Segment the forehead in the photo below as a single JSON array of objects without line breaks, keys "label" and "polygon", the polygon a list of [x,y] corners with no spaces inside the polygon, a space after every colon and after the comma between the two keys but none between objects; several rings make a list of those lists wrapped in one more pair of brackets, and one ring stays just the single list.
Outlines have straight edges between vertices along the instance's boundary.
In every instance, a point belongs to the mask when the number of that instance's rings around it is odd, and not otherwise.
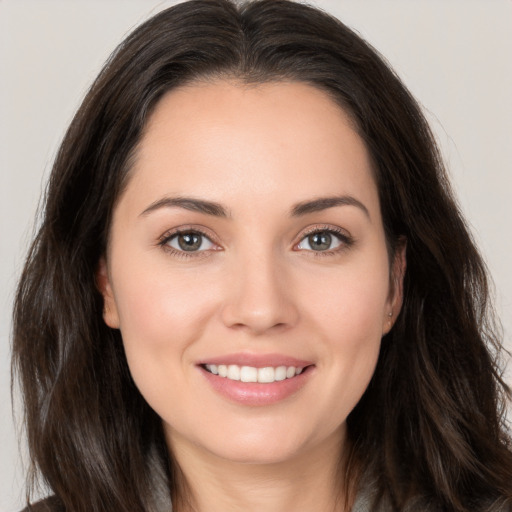
[{"label": "forehead", "polygon": [[226,81],[195,83],[172,90],[161,99],[149,119],[137,151],[129,190],[147,202],[164,193],[175,195],[202,195],[222,203],[231,192],[239,197],[246,192],[252,199],[259,198],[261,206],[273,199],[284,201],[291,193],[295,202],[330,193],[357,193],[370,202],[376,201],[376,189],[369,155],[350,118],[325,92],[304,83],[288,82],[277,82],[249,85]]}]

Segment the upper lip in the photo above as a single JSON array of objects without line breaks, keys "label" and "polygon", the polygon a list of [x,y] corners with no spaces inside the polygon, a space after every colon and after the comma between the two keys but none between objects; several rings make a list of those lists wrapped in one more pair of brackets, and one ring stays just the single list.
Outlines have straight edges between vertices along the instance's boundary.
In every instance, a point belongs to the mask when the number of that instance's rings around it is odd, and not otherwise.
[{"label": "upper lip", "polygon": [[199,365],[230,365],[247,366],[259,368],[268,367],[291,366],[299,368],[303,368],[312,365],[312,361],[305,360],[286,355],[273,353],[269,354],[259,354],[239,353],[237,354],[229,354],[207,358],[198,362]]}]

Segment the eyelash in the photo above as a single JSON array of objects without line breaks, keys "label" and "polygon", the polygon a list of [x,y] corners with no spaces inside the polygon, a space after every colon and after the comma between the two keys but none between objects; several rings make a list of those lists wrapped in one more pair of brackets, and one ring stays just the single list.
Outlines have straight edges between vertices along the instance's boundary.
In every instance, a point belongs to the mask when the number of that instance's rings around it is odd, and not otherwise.
[{"label": "eyelash", "polygon": [[332,235],[338,239],[342,244],[338,247],[330,250],[322,251],[307,250],[306,252],[314,257],[331,257],[341,253],[351,248],[355,242],[354,238],[345,231],[337,227],[329,225],[323,226],[315,226],[305,231],[301,236],[300,241],[293,246],[296,247],[304,240],[308,237],[315,234],[324,233]]},{"label": "eyelash", "polygon": [[[218,245],[212,239],[213,237],[204,231],[195,227],[183,227],[166,233],[160,237],[158,244],[162,249],[176,257],[183,258],[203,258],[211,255],[212,250],[192,251],[188,252],[183,250],[178,250],[168,245],[171,240],[176,237],[183,234],[198,235],[207,239],[213,244]],[[315,234],[325,233],[334,236],[341,242],[340,246],[334,249],[324,251],[304,250],[305,252],[309,253],[314,257],[326,257],[338,254],[347,250],[354,244],[355,240],[344,231],[339,228],[332,226],[316,226],[305,231],[301,236],[300,240],[294,246],[294,250],[308,237]],[[298,252],[304,249],[296,249]],[[214,252],[220,249],[213,249]]]},{"label": "eyelash", "polygon": [[[171,240],[177,236],[187,234],[194,235],[198,235],[207,239],[213,244],[218,245],[212,240],[212,236],[204,231],[196,227],[183,227],[166,233],[158,240],[158,245],[162,247],[163,250],[178,258],[203,258],[211,255],[212,250],[194,251],[186,251],[178,250],[168,245]],[[219,249],[213,249],[214,252]]]}]

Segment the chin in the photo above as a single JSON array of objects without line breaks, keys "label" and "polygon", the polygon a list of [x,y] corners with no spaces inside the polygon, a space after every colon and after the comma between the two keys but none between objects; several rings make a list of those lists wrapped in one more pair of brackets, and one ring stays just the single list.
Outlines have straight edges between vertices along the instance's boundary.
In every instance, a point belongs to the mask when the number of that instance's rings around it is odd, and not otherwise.
[{"label": "chin", "polygon": [[230,432],[214,443],[209,442],[209,451],[216,456],[227,461],[243,464],[252,464],[259,465],[280,464],[296,460],[306,453],[315,446],[322,443],[318,436],[318,432],[313,433],[305,432],[293,432],[291,428],[281,430],[260,428],[254,427],[251,432],[247,429],[239,435]]},{"label": "chin", "polygon": [[265,446],[257,445],[250,443],[246,444],[242,443],[238,445],[232,445],[223,450],[216,449],[213,453],[218,457],[227,461],[240,464],[255,465],[262,465],[281,464],[293,460],[302,452],[301,447],[295,447],[289,446],[285,447],[270,443]]}]

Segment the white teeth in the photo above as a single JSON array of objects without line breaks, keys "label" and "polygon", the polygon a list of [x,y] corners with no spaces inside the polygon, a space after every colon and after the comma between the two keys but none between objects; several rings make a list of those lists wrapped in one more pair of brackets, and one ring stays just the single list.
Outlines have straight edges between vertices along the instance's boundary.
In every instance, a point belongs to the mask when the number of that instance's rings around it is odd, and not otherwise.
[{"label": "white teeth", "polygon": [[258,382],[258,369],[253,367],[246,366],[242,366],[240,370],[240,380],[243,382]]},{"label": "white teeth", "polygon": [[280,366],[276,368],[275,375],[275,380],[277,381],[281,381],[286,379],[287,375],[287,368],[284,366]]},{"label": "white teeth", "polygon": [[236,365],[229,365],[228,368],[227,374],[227,378],[231,379],[232,380],[240,380],[241,376],[240,375],[240,367]]},{"label": "white teeth", "polygon": [[263,383],[270,383],[274,381],[275,379],[275,371],[273,367],[264,367],[266,368],[262,368],[258,369],[258,382]]},{"label": "white teeth", "polygon": [[292,378],[301,373],[304,368],[289,366],[269,367],[257,368],[248,366],[228,365],[205,365],[206,370],[216,375],[232,380],[246,382],[270,383]]}]

